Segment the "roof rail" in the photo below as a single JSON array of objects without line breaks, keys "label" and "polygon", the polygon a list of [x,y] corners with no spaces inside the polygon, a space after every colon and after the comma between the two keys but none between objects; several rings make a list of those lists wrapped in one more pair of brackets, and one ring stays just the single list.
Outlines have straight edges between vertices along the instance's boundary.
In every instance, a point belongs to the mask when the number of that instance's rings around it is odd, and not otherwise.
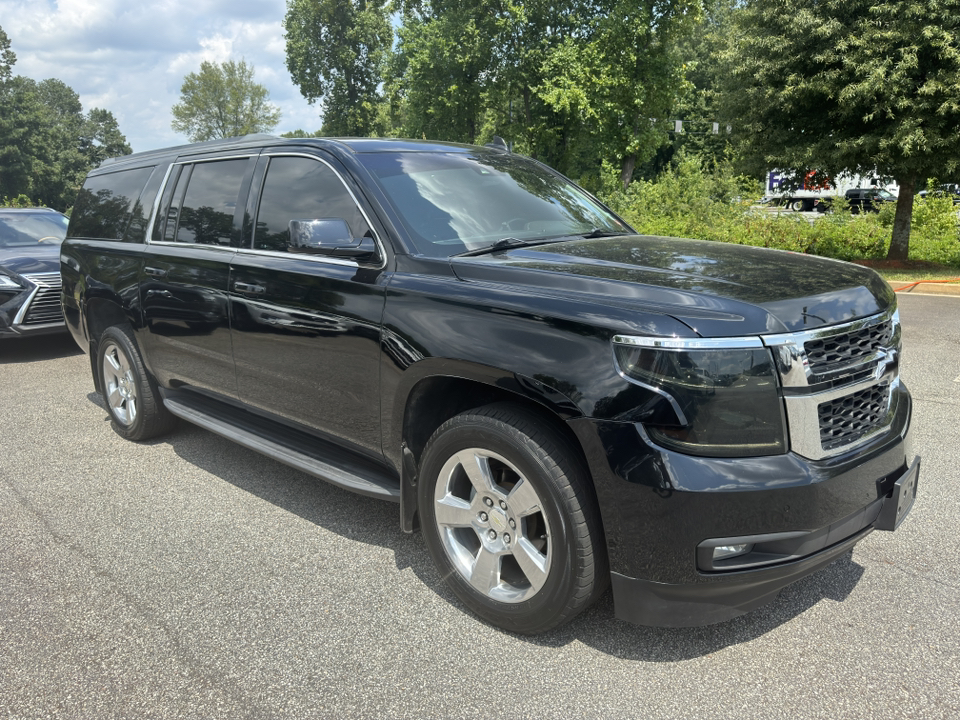
[{"label": "roof rail", "polygon": [[135,159],[137,160],[157,155],[177,154],[192,149],[200,149],[218,146],[226,148],[258,141],[278,140],[282,138],[268,134],[258,133],[241,136],[217,139],[198,143],[193,143],[141,152],[109,158],[102,161],[99,167],[103,167]]}]

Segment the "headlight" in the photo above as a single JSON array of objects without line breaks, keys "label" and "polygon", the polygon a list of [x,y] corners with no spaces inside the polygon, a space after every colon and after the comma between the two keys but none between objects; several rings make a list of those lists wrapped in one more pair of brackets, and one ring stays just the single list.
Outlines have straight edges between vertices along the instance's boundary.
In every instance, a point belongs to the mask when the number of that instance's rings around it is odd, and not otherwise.
[{"label": "headlight", "polygon": [[0,273],[0,289],[23,289],[23,286],[18,282],[12,278],[7,275]]},{"label": "headlight", "polygon": [[694,339],[669,339],[626,336],[615,336],[613,340],[616,361],[620,371],[626,378],[667,398],[674,412],[675,422],[667,423],[662,420],[645,426],[652,439],[662,446],[692,455],[720,457],[742,457],[781,454],[786,451],[786,431],[782,402],[779,396],[777,376],[771,353],[758,338]]}]

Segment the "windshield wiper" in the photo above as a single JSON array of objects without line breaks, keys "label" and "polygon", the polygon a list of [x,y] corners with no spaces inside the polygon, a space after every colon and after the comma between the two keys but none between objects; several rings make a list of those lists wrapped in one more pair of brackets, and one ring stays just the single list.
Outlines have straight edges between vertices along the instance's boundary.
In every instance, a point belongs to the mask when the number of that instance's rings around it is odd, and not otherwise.
[{"label": "windshield wiper", "polygon": [[585,239],[592,239],[606,237],[625,235],[628,235],[632,233],[625,231],[621,231],[602,228],[596,228],[581,236]]},{"label": "windshield wiper", "polygon": [[602,228],[595,228],[589,232],[584,234],[531,238],[523,240],[512,237],[502,238],[489,245],[457,254],[452,257],[468,257],[486,254],[505,249],[566,241],[574,237],[589,239],[632,234],[626,231],[621,231]]},{"label": "windshield wiper", "polygon": [[523,240],[512,237],[506,237],[498,240],[490,245],[453,255],[453,257],[468,257],[482,255],[504,249],[557,242],[559,238],[535,238]]}]

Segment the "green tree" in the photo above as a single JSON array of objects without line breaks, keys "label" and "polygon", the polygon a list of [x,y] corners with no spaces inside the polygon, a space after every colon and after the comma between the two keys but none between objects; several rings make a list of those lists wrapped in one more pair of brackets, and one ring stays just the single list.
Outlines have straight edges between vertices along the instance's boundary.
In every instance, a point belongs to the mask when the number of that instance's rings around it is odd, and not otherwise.
[{"label": "green tree", "polygon": [[651,123],[651,119],[666,120],[684,83],[681,60],[675,42],[699,20],[703,4],[696,0],[613,0],[588,20],[586,37],[572,36],[566,39],[548,63],[547,84],[539,90],[554,107],[574,108],[594,129],[604,157],[621,167],[620,181],[625,187],[631,182],[637,162],[649,158],[663,142],[664,126]]},{"label": "green tree", "polygon": [[504,34],[507,17],[497,12],[498,0],[433,0],[427,5],[408,3],[398,33],[397,51],[390,65],[389,91],[393,105],[401,108],[399,119],[403,135],[472,143],[478,140],[484,113],[488,106],[488,94],[496,61],[494,48]]},{"label": "green tree", "polygon": [[12,77],[12,68],[16,61],[16,56],[11,47],[11,43],[5,31],[0,26],[0,84],[7,83]]},{"label": "green tree", "polygon": [[188,136],[191,142],[197,142],[261,132],[269,132],[277,125],[281,116],[280,110],[270,103],[268,89],[254,81],[254,67],[243,60],[236,62],[231,60],[221,64],[202,61],[199,72],[186,74],[181,89],[181,100],[172,107],[173,120],[172,129]]},{"label": "green tree", "polygon": [[35,119],[38,123],[29,134],[28,150],[30,170],[27,180],[31,195],[56,208],[65,209],[71,206],[88,172],[107,158],[128,154],[132,151],[111,112],[95,107],[85,115],[78,94],[59,79],[47,79],[38,83],[26,78],[18,78],[23,94],[32,96],[38,103]]},{"label": "green tree", "polygon": [[666,134],[649,120],[665,116],[684,83],[674,39],[698,19],[701,0],[599,0],[593,3],[532,1],[523,3],[498,0],[411,0],[404,4],[398,49],[389,80],[395,114],[409,134],[470,142],[483,141],[495,133],[517,142],[515,147],[573,176],[597,171],[604,159],[621,167],[625,184],[631,178],[638,159],[646,159],[663,141]]},{"label": "green tree", "polygon": [[676,52],[682,64],[685,86],[670,111],[670,119],[683,121],[682,132],[671,132],[671,141],[660,147],[654,156],[638,173],[647,178],[655,177],[665,170],[682,152],[686,157],[699,156],[706,170],[711,171],[726,163],[732,155],[731,137],[727,129],[730,123],[720,107],[723,76],[720,59],[727,44],[732,19],[740,0],[707,0],[703,20],[678,37]]},{"label": "green tree", "polygon": [[85,159],[88,166],[95,167],[102,163],[104,159],[132,153],[132,149],[128,144],[124,135],[120,130],[116,119],[110,111],[99,108],[93,108],[87,113],[79,138],[79,151]]},{"label": "green tree", "polygon": [[888,259],[907,259],[913,203],[918,184],[926,177],[952,175],[960,166],[960,0],[825,0],[815,3],[792,0],[753,0],[737,13],[736,31],[725,56],[730,84],[725,95],[730,113],[739,119],[737,126],[743,130],[741,150],[749,168],[758,173],[775,167],[818,171],[832,175],[845,171],[895,177],[900,188]]},{"label": "green tree", "polygon": [[48,79],[38,82],[12,73],[16,57],[10,48],[10,40],[0,27],[0,197],[29,196],[60,210],[70,208],[87,173],[106,158],[130,153],[131,149],[120,131],[115,118],[109,111],[95,108],[85,115],[77,93],[59,79]]},{"label": "green tree", "polygon": [[320,101],[323,112],[323,131],[325,135],[362,136],[378,133],[381,98],[379,87],[393,36],[384,0],[288,0],[287,11],[283,24],[285,30],[287,66],[293,81],[310,104]]},{"label": "green tree", "polygon": [[43,107],[36,92],[36,84],[30,79],[14,76],[0,86],[0,196],[16,196],[22,194],[36,197],[35,179],[43,176],[42,170],[49,161],[49,136],[51,129],[47,123]]},{"label": "green tree", "polygon": [[16,197],[30,192],[30,180],[34,164],[32,151],[36,147],[35,136],[44,129],[41,105],[31,86],[12,74],[16,60],[16,55],[11,48],[11,42],[6,33],[0,27],[0,197]]}]

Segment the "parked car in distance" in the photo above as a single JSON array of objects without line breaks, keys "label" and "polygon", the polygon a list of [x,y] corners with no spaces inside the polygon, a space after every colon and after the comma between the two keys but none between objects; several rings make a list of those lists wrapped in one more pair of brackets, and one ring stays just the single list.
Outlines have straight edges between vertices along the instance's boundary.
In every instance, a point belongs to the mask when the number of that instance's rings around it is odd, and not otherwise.
[{"label": "parked car in distance", "polygon": [[60,246],[66,234],[68,217],[50,208],[33,208],[0,208],[0,340],[61,332],[65,331],[60,298]]},{"label": "parked car in distance", "polygon": [[872,188],[858,188],[847,190],[845,196],[849,204],[851,213],[856,214],[862,212],[877,212],[882,204],[892,202],[896,202],[897,196],[882,188],[870,187]]},{"label": "parked car in distance", "polygon": [[875,272],[856,265],[781,251],[685,239],[640,236],[604,205],[550,168],[501,148],[385,139],[291,139],[251,136],[131,155],[103,163],[83,184],[62,249],[63,303],[68,328],[86,353],[116,433],[135,442],[166,432],[179,417],[353,492],[398,502],[401,529],[419,529],[441,576],[465,605],[496,626],[523,633],[539,633],[572,619],[612,585],[617,618],[650,625],[705,625],[735,617],[774,599],[781,588],[839,558],[873,529],[894,530],[912,508],[920,466],[910,448],[911,398],[899,375],[901,332],[895,294]]},{"label": "parked car in distance", "polygon": [[920,197],[947,197],[951,199],[955,205],[960,204],[960,184],[952,183],[947,183],[939,185],[933,192],[926,189],[922,190],[916,194]]}]

